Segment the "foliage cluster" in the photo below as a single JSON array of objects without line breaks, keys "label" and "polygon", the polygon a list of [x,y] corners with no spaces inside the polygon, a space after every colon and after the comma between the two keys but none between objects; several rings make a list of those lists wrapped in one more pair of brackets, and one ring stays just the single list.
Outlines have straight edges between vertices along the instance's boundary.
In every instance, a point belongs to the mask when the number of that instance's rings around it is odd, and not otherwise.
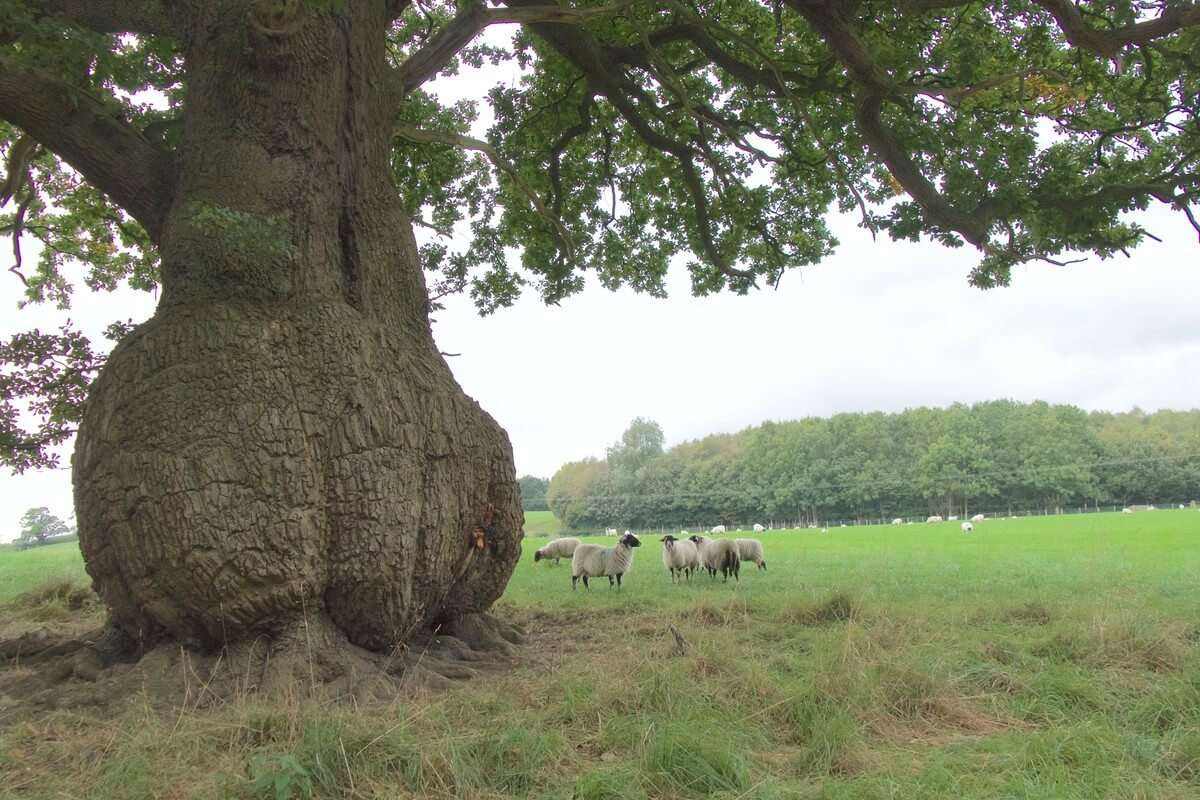
[{"label": "foliage cluster", "polygon": [[550,480],[529,475],[520,478],[518,482],[520,488],[522,507],[524,511],[545,511],[549,510],[546,500],[546,494]]},{"label": "foliage cluster", "polygon": [[18,547],[22,549],[46,544],[50,538],[70,534],[70,528],[65,522],[49,512],[46,507],[29,508],[21,519],[21,530],[18,537]]},{"label": "foliage cluster", "polygon": [[[875,519],[930,514],[964,514],[973,509],[1053,509],[1061,506],[1189,501],[1200,497],[1200,411],[1087,413],[1073,406],[995,401],[940,409],[918,408],[895,414],[857,413],[760,425],[734,434],[716,434],[645,458],[632,469],[624,462],[620,443],[609,450],[606,460],[586,459],[563,465],[553,477],[547,497],[551,508],[569,530],[613,527],[708,526],[722,522],[744,523],[831,519]],[[630,430],[645,426],[645,420],[634,420]]]}]

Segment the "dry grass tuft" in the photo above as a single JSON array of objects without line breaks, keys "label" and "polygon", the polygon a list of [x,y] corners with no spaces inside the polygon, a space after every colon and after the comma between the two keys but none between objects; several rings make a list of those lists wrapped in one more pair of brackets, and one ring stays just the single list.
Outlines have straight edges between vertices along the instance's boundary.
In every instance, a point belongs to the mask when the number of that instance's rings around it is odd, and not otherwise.
[{"label": "dry grass tuft", "polygon": [[855,601],[847,594],[838,592],[823,602],[803,605],[793,604],[786,605],[780,613],[781,619],[786,622],[808,626],[829,625],[860,620],[862,616],[861,610]]}]

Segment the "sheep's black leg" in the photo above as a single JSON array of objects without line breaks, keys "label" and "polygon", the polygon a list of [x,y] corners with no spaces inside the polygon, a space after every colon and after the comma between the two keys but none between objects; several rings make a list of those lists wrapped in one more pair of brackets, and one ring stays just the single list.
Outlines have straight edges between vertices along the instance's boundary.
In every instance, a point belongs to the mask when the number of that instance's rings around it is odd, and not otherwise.
[{"label": "sheep's black leg", "polygon": [[582,577],[582,578],[585,588],[589,588],[588,576],[585,572]]},{"label": "sheep's black leg", "polygon": [[616,576],[616,580],[617,588],[620,589],[621,587],[621,583],[622,577],[621,573]]},{"label": "sheep's black leg", "polygon": [[762,561],[759,565],[759,568],[764,571],[767,569],[765,562],[766,561]]},{"label": "sheep's black leg", "polygon": [[613,576],[609,575],[608,577],[610,585],[611,589],[614,583],[614,579]]},{"label": "sheep's black leg", "polygon": [[578,576],[573,576],[572,579],[572,588],[574,592],[576,589],[577,584],[578,580]]}]

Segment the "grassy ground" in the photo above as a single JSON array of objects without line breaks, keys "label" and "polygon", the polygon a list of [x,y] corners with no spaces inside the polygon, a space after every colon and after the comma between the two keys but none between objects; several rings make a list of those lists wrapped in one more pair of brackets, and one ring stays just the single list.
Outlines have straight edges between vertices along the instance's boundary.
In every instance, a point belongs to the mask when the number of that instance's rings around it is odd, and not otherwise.
[{"label": "grassy ground", "polygon": [[528,537],[553,537],[561,533],[563,527],[562,522],[549,511],[526,511],[525,516],[524,531]]},{"label": "grassy ground", "polygon": [[[59,712],[0,731],[0,797],[389,798],[399,797],[658,798],[1198,798],[1200,790],[1200,513],[1192,510],[988,521],[965,535],[953,524],[763,533],[768,571],[743,570],[741,582],[671,585],[662,568],[658,541],[646,538],[622,592],[600,586],[571,593],[568,565],[532,564],[533,538],[497,610],[535,633],[527,650],[533,666],[477,680],[434,698],[360,710],[302,702],[270,706],[251,696],[205,711],[181,709],[167,715],[136,707],[115,721],[95,722],[76,712]],[[0,589],[9,597],[42,576],[78,569],[78,552],[64,547],[0,555]],[[688,644],[678,650],[671,624]]]}]

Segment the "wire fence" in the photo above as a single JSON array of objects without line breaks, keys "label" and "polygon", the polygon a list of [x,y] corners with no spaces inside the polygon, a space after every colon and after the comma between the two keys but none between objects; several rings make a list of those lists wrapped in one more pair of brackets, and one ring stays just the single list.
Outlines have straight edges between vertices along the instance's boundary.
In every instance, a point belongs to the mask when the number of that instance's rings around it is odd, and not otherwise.
[{"label": "wire fence", "polygon": [[[636,535],[695,534],[756,532],[756,524],[766,531],[776,531],[842,528],[867,526],[927,524],[931,517],[910,515],[893,517],[826,518],[781,520],[699,523],[688,526],[661,525],[648,527],[563,529],[559,535],[594,536],[619,535],[629,532]],[[1091,505],[1037,509],[996,508],[985,510],[971,510],[958,515],[939,515],[941,522],[1011,519],[1030,517],[1124,512],[1137,513],[1166,509],[1198,509],[1200,505],[1196,500],[1124,506],[1110,505]]]}]

